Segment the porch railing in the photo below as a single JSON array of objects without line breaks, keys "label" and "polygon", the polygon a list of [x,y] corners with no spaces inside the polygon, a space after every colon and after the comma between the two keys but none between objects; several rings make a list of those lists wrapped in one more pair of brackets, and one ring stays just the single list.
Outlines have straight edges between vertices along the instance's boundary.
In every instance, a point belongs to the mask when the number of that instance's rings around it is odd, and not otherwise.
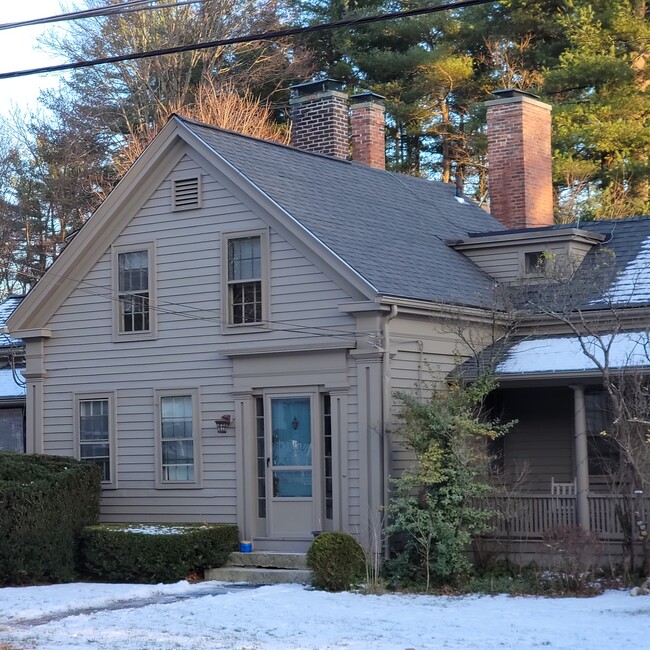
[{"label": "porch railing", "polygon": [[[485,508],[496,513],[493,522],[493,535],[497,537],[506,537],[522,539],[541,539],[547,531],[557,527],[577,526],[576,503],[576,496],[558,496],[534,494],[516,494],[514,495],[489,495],[483,502]],[[633,517],[636,526],[636,520],[650,524],[650,497],[640,496],[621,496],[593,494],[588,497],[590,520],[590,530],[604,540],[623,540],[623,530],[617,509],[639,513]],[[635,529],[634,536],[639,533]]]}]

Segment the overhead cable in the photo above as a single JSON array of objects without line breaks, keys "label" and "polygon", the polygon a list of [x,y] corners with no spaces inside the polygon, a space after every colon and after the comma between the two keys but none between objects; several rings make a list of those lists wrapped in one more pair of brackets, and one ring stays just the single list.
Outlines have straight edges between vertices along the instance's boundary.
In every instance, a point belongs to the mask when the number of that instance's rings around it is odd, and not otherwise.
[{"label": "overhead cable", "polygon": [[130,1],[115,5],[105,6],[50,16],[9,23],[4,23],[0,24],[0,31],[24,27],[42,25],[60,22],[74,21],[89,18],[102,17],[136,12],[156,10],[206,2],[208,0],[182,0],[159,5],[151,6],[152,0],[128,0]]},{"label": "overhead cable", "polygon": [[347,19],[338,21],[307,26],[296,27],[199,43],[100,58],[84,61],[80,61],[11,72],[0,73],[0,80],[77,69],[141,59],[226,46],[236,44],[278,39],[285,37],[332,30],[347,27],[354,27],[397,19],[420,16],[497,2],[500,0],[459,0],[454,2],[402,11]]}]

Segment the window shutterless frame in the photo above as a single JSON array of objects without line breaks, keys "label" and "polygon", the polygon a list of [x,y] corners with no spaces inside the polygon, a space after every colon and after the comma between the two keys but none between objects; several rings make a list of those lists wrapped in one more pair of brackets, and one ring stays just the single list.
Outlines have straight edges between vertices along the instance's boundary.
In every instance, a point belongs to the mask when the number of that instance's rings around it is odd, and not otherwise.
[{"label": "window shutterless frame", "polygon": [[267,329],[270,311],[269,300],[270,295],[269,286],[270,269],[269,262],[269,234],[267,229],[223,233],[221,249],[221,292],[222,298],[221,302],[223,331],[231,333],[248,329]]},{"label": "window shutterless frame", "polygon": [[155,339],[157,334],[156,263],[156,249],[153,241],[137,245],[113,246],[111,258],[112,265],[113,341],[118,341]]},{"label": "window shutterless frame", "polygon": [[155,420],[156,488],[162,489],[171,488],[194,488],[201,487],[202,477],[202,461],[201,428],[199,401],[199,391],[195,389],[174,389],[155,391]]},{"label": "window shutterless frame", "polygon": [[117,488],[117,446],[116,423],[116,401],[114,392],[98,392],[96,393],[79,393],[74,395],[74,453],[76,458],[96,462],[102,470],[102,488]]}]

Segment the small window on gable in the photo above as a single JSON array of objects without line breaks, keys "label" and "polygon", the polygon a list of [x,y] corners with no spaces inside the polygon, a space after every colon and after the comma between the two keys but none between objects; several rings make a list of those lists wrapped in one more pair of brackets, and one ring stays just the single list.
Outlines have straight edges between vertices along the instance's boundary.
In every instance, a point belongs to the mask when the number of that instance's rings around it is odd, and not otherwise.
[{"label": "small window on gable", "polygon": [[150,300],[149,291],[149,262],[147,250],[141,250],[118,254],[118,287],[120,306],[120,323],[122,332],[149,332],[150,318],[149,304]]},{"label": "small window on gable", "polygon": [[524,273],[528,276],[538,276],[542,274],[544,270],[545,260],[545,255],[544,251],[533,251],[524,253]]},{"label": "small window on gable", "polygon": [[172,179],[172,205],[174,211],[193,209],[201,207],[201,187],[200,176],[193,176],[191,177],[179,177]]},{"label": "small window on gable", "polygon": [[155,286],[153,269],[154,257],[154,248],[151,243],[140,248],[115,248],[113,252],[114,276],[114,286],[117,297],[114,308],[115,312],[114,322],[116,339],[135,338],[153,338],[155,331]]},{"label": "small window on gable", "polygon": [[224,286],[224,295],[227,300],[227,326],[264,325],[268,308],[266,286],[268,281],[267,274],[265,270],[268,244],[267,234],[263,232],[241,235],[226,236],[224,249],[225,265],[224,273],[226,280]]}]

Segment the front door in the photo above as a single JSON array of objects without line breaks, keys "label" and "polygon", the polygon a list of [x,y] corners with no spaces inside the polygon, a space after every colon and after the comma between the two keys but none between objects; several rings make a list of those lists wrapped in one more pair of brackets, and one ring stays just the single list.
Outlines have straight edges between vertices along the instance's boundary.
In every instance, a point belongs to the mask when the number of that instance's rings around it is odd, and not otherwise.
[{"label": "front door", "polygon": [[268,403],[270,416],[267,427],[266,492],[268,496],[270,535],[276,538],[308,538],[317,525],[316,505],[318,501],[317,465],[315,461],[316,449],[315,445],[312,400],[310,396],[270,396]]}]

